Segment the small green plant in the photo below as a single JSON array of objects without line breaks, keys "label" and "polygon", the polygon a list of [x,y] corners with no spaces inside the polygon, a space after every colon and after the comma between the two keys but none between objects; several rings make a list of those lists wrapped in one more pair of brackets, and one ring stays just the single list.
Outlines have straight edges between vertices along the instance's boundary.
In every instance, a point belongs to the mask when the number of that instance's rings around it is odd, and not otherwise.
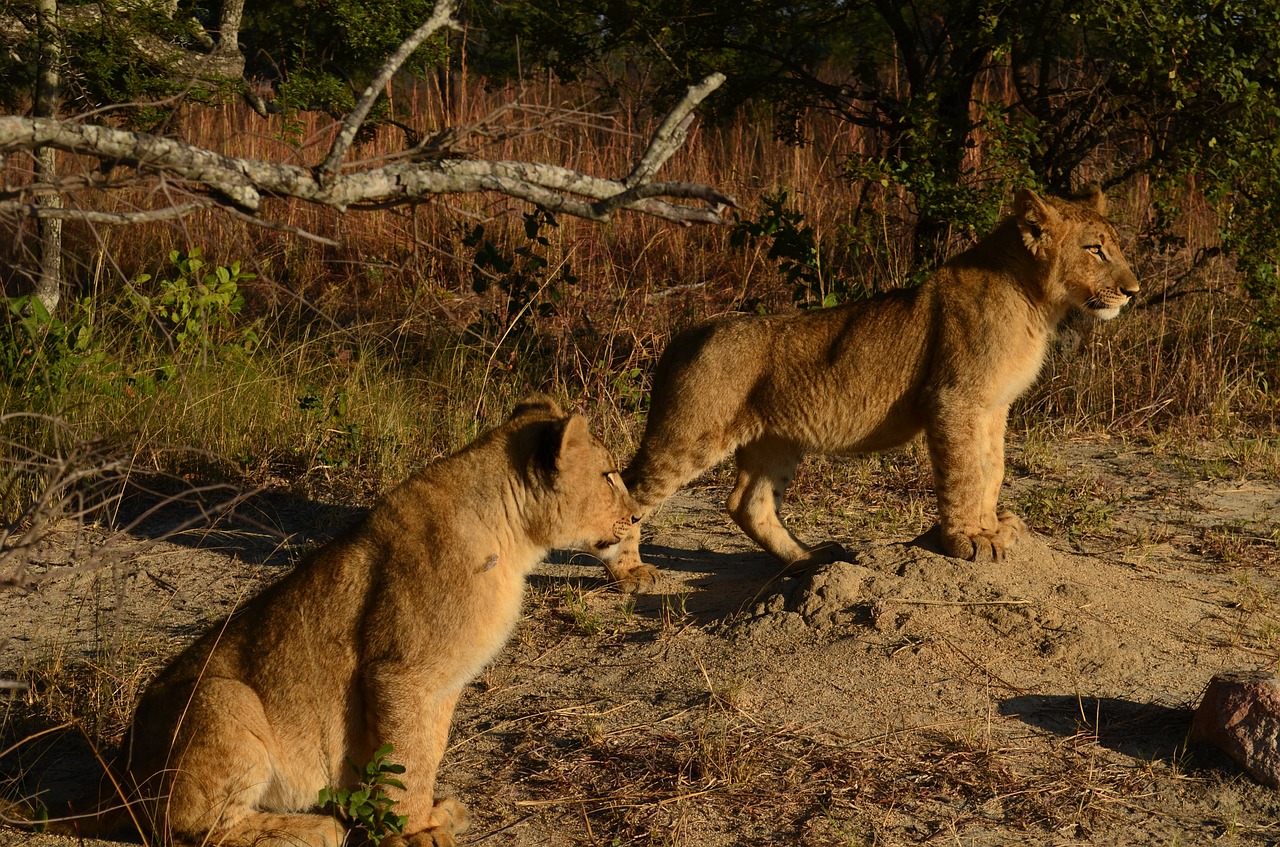
[{"label": "small green plant", "polygon": [[41,835],[47,831],[48,823],[50,816],[49,809],[43,801],[38,798],[34,801],[32,811],[33,831]]},{"label": "small green plant", "polygon": [[349,419],[350,397],[345,388],[338,388],[326,404],[319,390],[311,386],[306,386],[303,394],[298,400],[299,409],[320,426],[321,433],[313,461],[325,467],[348,468],[359,459],[363,444],[363,430],[361,424]]},{"label": "small green plant", "polygon": [[[608,377],[614,401],[619,407],[633,411],[641,410],[647,398],[645,387],[644,373],[640,367],[633,367],[620,370]],[[608,364],[603,360],[597,363],[598,373],[608,374]]]},{"label": "small green plant", "polygon": [[1018,511],[1032,526],[1063,532],[1074,539],[1082,535],[1104,533],[1111,527],[1115,506],[1115,497],[1094,480],[1080,479],[1069,483],[1040,485],[1026,492],[1019,498]]},{"label": "small green plant", "polygon": [[129,292],[130,305],[139,330],[139,341],[145,341],[156,326],[173,339],[175,350],[179,356],[194,357],[205,367],[213,356],[230,347],[248,351],[256,347],[260,339],[255,325],[233,330],[233,319],[243,310],[244,298],[239,289],[242,282],[256,278],[254,274],[243,271],[238,260],[227,266],[209,265],[199,247],[193,247],[186,254],[176,250],[170,252],[169,259],[174,269],[170,277],[156,280],[158,291],[150,294],[143,293],[142,286],[153,279],[150,274],[142,274],[135,278]]},{"label": "small green plant", "polygon": [[55,398],[62,393],[75,375],[91,359],[101,359],[101,352],[94,352],[90,304],[87,299],[73,303],[65,320],[54,315],[35,296],[26,295],[6,299],[3,314],[0,318],[0,370],[11,391],[15,391],[31,410],[41,408],[40,397]]},{"label": "small green plant", "polygon": [[486,236],[485,226],[478,224],[465,233],[462,239],[463,245],[475,251],[471,260],[472,290],[481,295],[494,286],[504,294],[505,303],[497,311],[485,309],[480,316],[480,330],[507,330],[525,327],[530,316],[545,317],[555,315],[564,296],[563,286],[574,286],[580,281],[572,272],[567,262],[554,269],[544,254],[552,242],[542,231],[559,227],[557,220],[549,211],[539,208],[523,215],[526,244],[515,248],[509,256]]},{"label": "small green plant", "polygon": [[664,595],[659,612],[663,630],[669,632],[676,629],[690,618],[691,614],[688,609],[688,601],[691,593],[686,589],[673,594]]},{"label": "small green plant", "polygon": [[599,614],[593,610],[587,600],[587,592],[579,582],[566,582],[562,587],[561,598],[563,607],[566,611],[569,618],[577,629],[584,634],[590,636],[600,633],[604,627],[604,623]]},{"label": "small green plant", "polygon": [[736,247],[752,246],[761,239],[769,239],[768,257],[776,262],[780,274],[793,287],[792,298],[796,304],[812,308],[828,308],[850,300],[862,299],[870,293],[860,281],[837,277],[832,271],[832,262],[819,238],[800,212],[788,207],[788,194],[784,191],[774,195],[765,195],[762,199],[765,209],[757,220],[740,220],[731,232],[731,244]]},{"label": "small green plant", "polygon": [[389,787],[404,791],[405,787],[397,777],[405,772],[405,767],[387,760],[394,749],[391,744],[384,744],[375,751],[372,759],[361,769],[348,758],[348,764],[361,780],[354,789],[323,788],[319,793],[318,804],[323,808],[329,808],[341,819],[364,830],[375,847],[387,836],[402,834],[408,818],[395,813],[394,808],[397,802],[386,794],[385,789]]}]

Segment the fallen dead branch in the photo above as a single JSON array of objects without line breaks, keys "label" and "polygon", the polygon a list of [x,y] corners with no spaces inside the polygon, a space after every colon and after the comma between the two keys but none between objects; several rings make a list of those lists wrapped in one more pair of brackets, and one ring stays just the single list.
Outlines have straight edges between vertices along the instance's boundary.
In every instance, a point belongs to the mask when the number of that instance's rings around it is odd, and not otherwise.
[{"label": "fallen dead branch", "polygon": [[[98,159],[104,168],[132,167],[140,177],[172,182],[175,193],[194,194],[204,199],[163,208],[105,214],[72,207],[62,208],[36,203],[36,198],[68,191],[62,180],[0,189],[0,214],[41,218],[80,219],[97,223],[126,224],[187,215],[209,205],[222,206],[258,223],[264,197],[292,198],[342,211],[417,203],[435,195],[492,192],[532,203],[554,212],[602,222],[624,209],[683,224],[724,224],[723,210],[735,205],[734,198],[707,185],[656,179],[657,172],[685,141],[694,108],[725,80],[721,73],[712,74],[690,88],[666,116],[627,176],[619,178],[596,177],[551,164],[469,158],[461,144],[464,134],[447,130],[404,151],[407,158],[372,167],[344,169],[345,159],[379,94],[413,50],[429,37],[445,28],[455,28],[453,0],[439,0],[430,18],[390,57],[341,125],[323,162],[314,168],[226,155],[176,139],[71,119],[0,117],[0,154],[35,151],[46,147]],[[103,177],[77,181],[103,191],[120,183]]]}]

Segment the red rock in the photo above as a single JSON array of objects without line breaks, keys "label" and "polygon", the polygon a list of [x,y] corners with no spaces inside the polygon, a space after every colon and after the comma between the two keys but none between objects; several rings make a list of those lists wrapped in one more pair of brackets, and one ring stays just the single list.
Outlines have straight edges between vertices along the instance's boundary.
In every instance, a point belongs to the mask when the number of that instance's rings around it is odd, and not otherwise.
[{"label": "red rock", "polygon": [[1280,677],[1256,672],[1215,674],[1193,718],[1191,736],[1194,741],[1211,744],[1223,750],[1242,766],[1255,780],[1272,787],[1280,789]]}]

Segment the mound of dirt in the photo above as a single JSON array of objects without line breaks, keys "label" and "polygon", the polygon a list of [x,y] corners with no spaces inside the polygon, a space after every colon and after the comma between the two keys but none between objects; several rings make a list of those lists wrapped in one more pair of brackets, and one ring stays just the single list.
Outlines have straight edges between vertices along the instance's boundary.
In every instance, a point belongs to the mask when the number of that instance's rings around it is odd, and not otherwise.
[{"label": "mound of dirt", "polygon": [[808,577],[787,579],[768,601],[756,604],[740,627],[742,639],[766,645],[778,638],[812,639],[866,631],[907,644],[917,654],[927,645],[961,645],[983,659],[982,672],[1012,691],[1088,678],[1093,688],[1120,693],[1160,686],[1164,697],[1180,703],[1194,697],[1207,669],[1217,667],[1222,658],[1174,648],[1157,636],[1152,621],[1182,632],[1204,627],[1214,602],[1170,593],[1168,583],[1129,566],[1108,565],[1094,558],[1058,551],[1032,536],[1005,563],[977,565],[949,558],[917,542],[866,548],[847,561],[825,566]]}]

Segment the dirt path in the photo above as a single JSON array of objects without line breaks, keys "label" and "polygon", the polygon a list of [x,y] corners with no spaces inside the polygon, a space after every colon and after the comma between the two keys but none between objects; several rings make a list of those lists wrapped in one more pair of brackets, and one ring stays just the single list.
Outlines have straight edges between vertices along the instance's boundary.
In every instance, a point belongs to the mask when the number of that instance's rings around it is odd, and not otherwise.
[{"label": "dirt path", "polygon": [[[937,555],[926,490],[887,495],[845,468],[797,493],[806,538],[837,537],[852,555],[807,577],[774,581],[775,565],[734,528],[722,511],[723,486],[696,487],[676,496],[653,522],[645,554],[664,571],[658,592],[629,601],[605,590],[599,566],[574,560],[545,564],[533,579],[525,619],[500,659],[463,695],[442,777],[476,817],[466,843],[736,845],[741,844],[1156,845],[1280,843],[1280,793],[1257,786],[1214,752],[1185,749],[1189,712],[1212,673],[1225,669],[1275,668],[1280,654],[1280,582],[1275,531],[1280,515],[1274,444],[1244,448],[1203,445],[1180,452],[1113,441],[1053,446],[1024,444],[1011,451],[1007,500],[1049,534],[1034,536],[1002,565],[972,565]],[[0,678],[48,656],[51,645],[101,656],[105,639],[134,656],[166,654],[272,572],[283,556],[227,556],[211,536],[198,545],[158,543],[133,560],[117,591],[106,577],[48,584],[37,595],[6,595]],[[28,769],[58,791],[76,778],[46,758]],[[890,528],[858,517],[876,512],[882,497],[901,520]],[[0,844],[25,843],[30,836],[0,827]],[[154,665],[133,662],[140,678]]]}]

